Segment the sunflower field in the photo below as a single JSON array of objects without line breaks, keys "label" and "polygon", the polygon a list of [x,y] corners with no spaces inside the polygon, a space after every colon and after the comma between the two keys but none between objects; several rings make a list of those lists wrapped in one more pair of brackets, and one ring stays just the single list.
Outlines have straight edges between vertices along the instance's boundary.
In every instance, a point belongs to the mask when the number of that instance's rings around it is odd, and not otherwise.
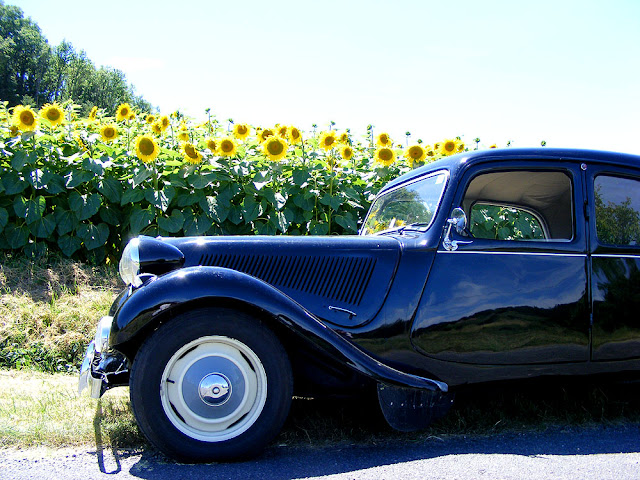
[{"label": "sunflower field", "polygon": [[136,111],[128,104],[120,104],[114,117],[94,107],[87,118],[77,116],[78,107],[71,102],[47,104],[38,111],[22,104],[10,109],[6,101],[0,105],[0,249],[38,256],[53,253],[92,262],[117,261],[125,242],[139,234],[171,236],[281,234],[301,235],[356,234],[377,191],[396,176],[440,157],[467,150],[459,138],[445,140],[433,145],[409,144],[410,135],[396,143],[385,133],[375,134],[371,125],[361,138],[354,138],[349,131],[336,131],[333,122],[324,129],[305,131],[283,124],[263,128],[231,121],[219,121],[207,109],[205,121],[197,123],[177,112],[166,116]]}]

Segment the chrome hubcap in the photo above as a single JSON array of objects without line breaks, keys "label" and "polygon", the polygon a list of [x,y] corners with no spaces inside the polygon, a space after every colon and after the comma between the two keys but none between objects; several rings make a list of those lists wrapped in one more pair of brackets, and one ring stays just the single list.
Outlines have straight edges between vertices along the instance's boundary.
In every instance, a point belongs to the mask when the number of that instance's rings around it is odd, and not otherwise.
[{"label": "chrome hubcap", "polygon": [[218,406],[222,405],[228,401],[231,395],[231,385],[228,379],[222,374],[215,373],[206,376],[201,381],[199,385],[199,390],[200,398],[207,404],[213,406]]}]

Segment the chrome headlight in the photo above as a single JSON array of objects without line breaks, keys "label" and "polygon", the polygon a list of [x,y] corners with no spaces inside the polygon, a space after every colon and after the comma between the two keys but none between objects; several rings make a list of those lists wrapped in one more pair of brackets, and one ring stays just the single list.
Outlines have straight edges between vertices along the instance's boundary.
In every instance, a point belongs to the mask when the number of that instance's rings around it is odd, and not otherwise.
[{"label": "chrome headlight", "polygon": [[126,284],[129,284],[135,287],[139,287],[142,283],[138,276],[140,272],[140,259],[139,248],[140,238],[135,238],[129,241],[124,250],[119,265],[119,272],[122,279]]}]

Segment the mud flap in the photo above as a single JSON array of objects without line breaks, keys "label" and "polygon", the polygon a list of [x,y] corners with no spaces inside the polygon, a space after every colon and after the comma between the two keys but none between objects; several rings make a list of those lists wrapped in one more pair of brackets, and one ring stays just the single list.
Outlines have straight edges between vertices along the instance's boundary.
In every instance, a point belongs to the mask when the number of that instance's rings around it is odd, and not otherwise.
[{"label": "mud flap", "polygon": [[393,429],[408,432],[423,429],[433,422],[446,414],[452,406],[454,397],[452,393],[444,393],[438,390],[433,391],[420,389],[396,387],[378,383],[378,397],[381,409],[386,420]]}]

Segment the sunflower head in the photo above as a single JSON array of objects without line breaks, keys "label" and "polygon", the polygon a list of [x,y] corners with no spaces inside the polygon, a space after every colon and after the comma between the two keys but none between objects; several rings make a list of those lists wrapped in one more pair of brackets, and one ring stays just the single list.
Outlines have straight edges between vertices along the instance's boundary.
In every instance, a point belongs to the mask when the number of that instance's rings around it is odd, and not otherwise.
[{"label": "sunflower head", "polygon": [[271,129],[263,129],[256,133],[257,134],[259,142],[262,143],[269,137],[274,135],[274,131]]},{"label": "sunflower head", "polygon": [[278,161],[285,157],[287,153],[288,148],[288,144],[283,138],[278,135],[268,137],[262,144],[262,147],[264,152],[271,161]]},{"label": "sunflower head", "polygon": [[11,125],[9,130],[11,138],[17,136],[20,130],[19,129],[16,125]]},{"label": "sunflower head", "polygon": [[321,148],[323,148],[326,152],[333,148],[336,147],[337,139],[335,132],[331,131],[327,132],[322,132],[320,136],[319,144]]},{"label": "sunflower head", "polygon": [[290,126],[289,129],[288,137],[291,144],[297,144],[301,142],[302,140],[302,136],[300,130],[293,126]]},{"label": "sunflower head", "polygon": [[156,120],[156,116],[152,114],[148,114],[145,118],[146,123],[149,124],[153,124]]},{"label": "sunflower head", "polygon": [[381,146],[386,146],[390,147],[391,146],[393,142],[388,133],[383,132],[378,135],[376,139],[376,145]]},{"label": "sunflower head", "polygon": [[180,130],[177,136],[179,141],[184,142],[188,142],[189,140],[189,135],[188,131],[184,130]]},{"label": "sunflower head", "polygon": [[218,148],[218,144],[216,140],[212,138],[208,138],[206,144],[207,142],[207,147],[213,154],[217,153]]},{"label": "sunflower head", "polygon": [[52,104],[46,104],[41,108],[40,112],[40,116],[51,124],[52,127],[62,124],[64,119],[64,111],[62,107],[56,102]]},{"label": "sunflower head", "polygon": [[157,135],[161,135],[163,132],[162,124],[158,121],[156,121],[151,125],[151,129],[153,133]]},{"label": "sunflower head", "polygon": [[188,163],[193,164],[198,164],[202,162],[203,156],[196,148],[193,144],[189,142],[185,142],[182,146],[183,157]]},{"label": "sunflower head", "polygon": [[347,145],[343,145],[341,148],[340,153],[341,156],[344,160],[349,161],[353,156],[354,152],[351,146]]},{"label": "sunflower head", "polygon": [[107,143],[111,142],[116,139],[118,135],[118,131],[116,125],[105,125],[101,127],[100,132],[103,141]]},{"label": "sunflower head", "polygon": [[137,157],[145,163],[151,163],[158,156],[159,152],[159,148],[155,141],[153,137],[149,135],[142,135],[136,138],[135,145],[136,153]]},{"label": "sunflower head", "polygon": [[116,112],[116,120],[118,121],[129,120],[130,115],[133,113],[131,108],[129,104],[128,103],[124,103],[119,105]]},{"label": "sunflower head", "polygon": [[96,116],[98,111],[98,107],[97,106],[93,106],[89,114],[88,118],[90,121],[94,121],[96,120]]},{"label": "sunflower head", "polygon": [[235,137],[241,140],[243,140],[249,136],[250,132],[250,127],[246,124],[235,124],[233,129],[233,133]]},{"label": "sunflower head", "polygon": [[396,157],[395,153],[391,148],[387,147],[380,147],[377,148],[374,156],[374,160],[379,163],[385,166],[389,166],[394,163]]},{"label": "sunflower head", "polygon": [[164,131],[168,128],[170,124],[170,120],[168,116],[166,115],[160,117],[159,121],[162,127],[163,132]]},{"label": "sunflower head", "polygon": [[454,154],[458,152],[459,141],[455,139],[445,139],[440,146],[440,154],[445,156],[449,156]]},{"label": "sunflower head", "polygon": [[237,145],[234,139],[226,137],[219,141],[218,152],[221,156],[231,157],[237,155]]},{"label": "sunflower head", "polygon": [[24,132],[29,131],[34,131],[37,125],[37,120],[35,112],[28,106],[19,105],[14,108],[13,119],[13,124],[20,130]]},{"label": "sunflower head", "polygon": [[416,144],[408,148],[404,155],[407,160],[408,160],[409,164],[413,167],[415,163],[423,163],[427,155],[426,150],[420,145]]},{"label": "sunflower head", "polygon": [[497,145],[495,144],[493,144],[488,148],[492,149],[496,149],[497,147]]},{"label": "sunflower head", "polygon": [[466,147],[466,146],[463,141],[458,141],[457,150],[458,153],[464,152]]},{"label": "sunflower head", "polygon": [[282,125],[277,127],[277,135],[284,139],[286,139],[288,136],[288,129],[289,127],[285,125]]},{"label": "sunflower head", "polygon": [[348,132],[345,131],[339,136],[338,141],[341,143],[346,145],[351,143],[350,137]]}]

